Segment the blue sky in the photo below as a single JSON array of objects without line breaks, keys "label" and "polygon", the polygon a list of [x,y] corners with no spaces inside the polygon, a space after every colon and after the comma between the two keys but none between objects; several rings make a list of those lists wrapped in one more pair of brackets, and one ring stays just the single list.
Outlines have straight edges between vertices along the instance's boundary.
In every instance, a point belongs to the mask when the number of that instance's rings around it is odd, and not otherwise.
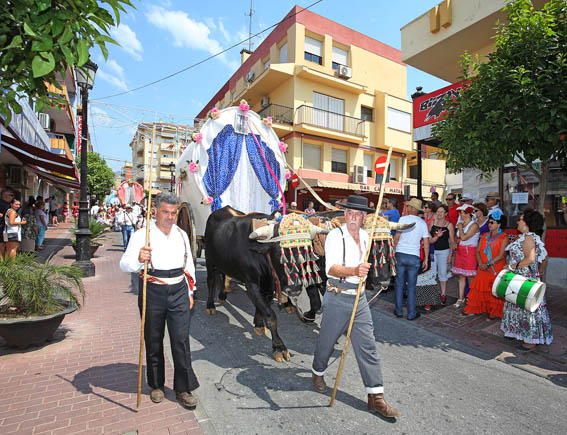
[{"label": "blue sky", "polygon": [[[90,93],[90,131],[95,151],[106,157],[109,165],[116,171],[123,163],[109,159],[131,160],[130,142],[139,122],[159,121],[186,124],[191,124],[193,118],[228,79],[239,65],[240,49],[249,45],[241,44],[224,54],[167,80],[131,93],[111,98],[104,98],[151,82],[187,67],[247,38],[248,34],[250,0],[214,0],[206,2],[175,0],[160,0],[148,1],[132,0],[137,9],[129,9],[122,17],[120,26],[113,30],[112,35],[122,46],[108,45],[109,55],[106,63],[98,49],[92,49],[91,56],[99,66],[94,88]],[[400,28],[437,4],[440,0],[400,0],[395,2],[383,0],[324,0],[313,7],[312,11],[401,50],[401,37]],[[306,7],[316,0],[253,0],[252,33],[256,33],[278,22],[295,5]],[[419,84],[427,92],[446,86],[446,82],[408,66],[407,83],[408,97]],[[253,40],[254,49],[270,31]]]}]

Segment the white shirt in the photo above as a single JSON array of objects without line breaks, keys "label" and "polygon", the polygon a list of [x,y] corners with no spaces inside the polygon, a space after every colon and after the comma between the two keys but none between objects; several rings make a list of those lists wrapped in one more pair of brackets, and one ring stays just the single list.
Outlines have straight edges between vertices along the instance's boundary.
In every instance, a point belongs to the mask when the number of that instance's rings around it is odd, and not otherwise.
[{"label": "white shirt", "polygon": [[489,208],[489,214],[497,210],[499,210],[502,214],[502,211],[499,205],[497,204]]},{"label": "white shirt", "polygon": [[137,216],[139,216],[141,213],[141,209],[139,205],[137,204],[135,205],[133,205],[132,209],[134,214]]},{"label": "white shirt", "polygon": [[[339,279],[340,277],[329,275],[329,271],[333,265],[343,266],[343,243],[342,239],[344,236],[345,248],[345,267],[355,267],[364,262],[369,240],[369,236],[367,232],[361,228],[359,231],[360,249],[348,231],[346,223],[341,226],[342,232],[342,238],[339,228],[333,229],[327,236],[325,245],[326,271],[327,275]],[[353,284],[359,284],[360,278],[355,276],[346,277],[346,281]]]},{"label": "white shirt", "polygon": [[[183,266],[185,251],[188,254],[185,269],[196,282],[195,269],[187,234],[176,225],[172,226],[169,236],[167,236],[156,226],[154,221],[151,221],[150,228],[151,263],[156,270],[170,270],[184,267]],[[144,263],[140,263],[138,260],[140,249],[145,246],[146,229],[142,228],[134,233],[131,237],[126,250],[120,262],[120,267],[123,272],[138,272],[143,269]]]},{"label": "white shirt", "polygon": [[126,225],[130,225],[135,227],[138,220],[138,217],[132,212],[121,212],[118,218],[118,223],[121,224]]},{"label": "white shirt", "polygon": [[427,225],[423,219],[413,215],[408,215],[406,216],[402,216],[399,221],[400,224],[410,224],[415,222],[415,225],[411,228],[404,230],[398,230],[400,235],[396,248],[396,253],[402,253],[415,256],[420,257],[420,244],[422,239],[429,238],[430,236]]},{"label": "white shirt", "polygon": [[98,213],[100,207],[96,204],[92,206],[91,211],[90,211],[92,216],[96,216]]}]

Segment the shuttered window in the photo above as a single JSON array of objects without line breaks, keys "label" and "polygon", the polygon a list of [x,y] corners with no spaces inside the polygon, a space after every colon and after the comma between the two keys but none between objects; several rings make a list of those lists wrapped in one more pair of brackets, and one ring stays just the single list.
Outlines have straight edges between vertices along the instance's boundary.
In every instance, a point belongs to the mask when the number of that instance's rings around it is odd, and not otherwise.
[{"label": "shuttered window", "polygon": [[303,146],[303,163],[302,165],[304,169],[321,170],[321,148],[320,146],[304,143]]},{"label": "shuttered window", "polygon": [[373,156],[370,154],[364,154],[364,165],[366,168],[366,173],[367,177],[372,177],[373,167]]},{"label": "shuttered window", "polygon": [[304,49],[305,54],[304,57],[305,59],[322,65],[322,42],[312,38],[305,36]]},{"label": "shuttered window", "polygon": [[412,130],[410,128],[411,122],[411,115],[412,114],[389,107],[387,109],[387,127],[403,131],[408,133]]},{"label": "shuttered window", "polygon": [[347,66],[348,64],[348,53],[347,51],[337,47],[332,46],[332,67],[333,69],[337,69],[339,65],[343,65]]},{"label": "shuttered window", "polygon": [[319,126],[340,131],[344,131],[344,100],[339,99],[315,92],[313,94],[313,125]]},{"label": "shuttered window", "polygon": [[332,172],[344,173],[345,175],[347,172],[347,151],[345,150],[333,148],[332,151]]}]

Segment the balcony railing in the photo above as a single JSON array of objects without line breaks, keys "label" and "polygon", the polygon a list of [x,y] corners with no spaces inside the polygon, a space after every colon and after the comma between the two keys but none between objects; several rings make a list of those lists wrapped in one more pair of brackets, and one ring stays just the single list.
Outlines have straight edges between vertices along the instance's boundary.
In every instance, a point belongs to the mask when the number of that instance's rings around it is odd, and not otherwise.
[{"label": "balcony railing", "polygon": [[261,118],[265,118],[269,116],[272,118],[273,122],[276,122],[286,124],[293,125],[293,109],[294,108],[275,104],[270,104],[257,113]]},{"label": "balcony railing", "polygon": [[332,130],[363,137],[365,136],[365,120],[344,115],[312,107],[313,106],[302,105],[297,110],[297,123],[303,123]]}]

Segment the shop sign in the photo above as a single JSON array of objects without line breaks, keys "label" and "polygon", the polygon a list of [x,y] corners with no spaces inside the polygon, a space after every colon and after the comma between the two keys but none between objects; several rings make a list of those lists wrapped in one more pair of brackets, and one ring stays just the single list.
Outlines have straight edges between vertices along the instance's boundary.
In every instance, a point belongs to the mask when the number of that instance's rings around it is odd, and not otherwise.
[{"label": "shop sign", "polygon": [[463,88],[463,82],[458,82],[417,98],[413,102],[413,129],[438,122],[446,111],[444,107],[445,98],[448,97],[455,98]]}]

